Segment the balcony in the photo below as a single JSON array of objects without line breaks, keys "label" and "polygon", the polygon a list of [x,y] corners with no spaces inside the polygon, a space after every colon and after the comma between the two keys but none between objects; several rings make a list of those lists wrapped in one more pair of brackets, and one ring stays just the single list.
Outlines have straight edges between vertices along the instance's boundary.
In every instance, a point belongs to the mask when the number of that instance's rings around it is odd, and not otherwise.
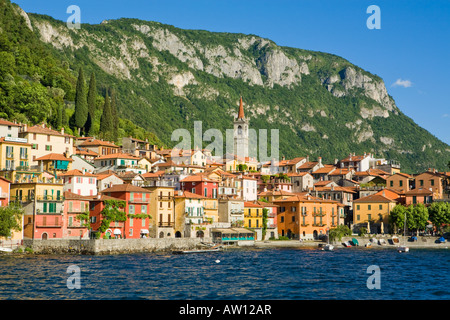
[{"label": "balcony", "polygon": [[313,216],[319,217],[324,216],[327,214],[325,212],[319,213],[321,212],[315,212],[317,213],[313,213]]},{"label": "balcony", "polygon": [[150,199],[144,198],[146,199],[139,198],[135,198],[133,199],[129,199],[128,203],[144,204],[148,204],[150,201]]},{"label": "balcony", "polygon": [[324,223],[313,223],[312,226],[319,227],[323,227],[327,225]]},{"label": "balcony", "polygon": [[28,154],[20,154],[20,159],[23,160],[27,160],[28,158]]},{"label": "balcony", "polygon": [[159,222],[158,225],[158,227],[174,227],[174,222]]},{"label": "balcony", "polygon": [[6,156],[6,158],[10,158],[10,159],[14,158],[14,153],[7,153]]},{"label": "balcony", "polygon": [[10,199],[11,202],[19,201],[20,202],[29,202],[34,200],[34,197],[24,196],[11,196]]},{"label": "balcony", "polygon": [[38,195],[36,198],[37,201],[64,201],[64,197],[63,196],[51,195],[42,195],[44,196]]},{"label": "balcony", "polygon": [[165,200],[163,201],[172,200],[173,198],[173,196],[172,195],[168,196],[170,195],[159,195],[158,198],[158,200],[162,201]]},{"label": "balcony", "polygon": [[56,223],[50,223],[36,222],[36,228],[61,228],[63,225],[63,221]]}]

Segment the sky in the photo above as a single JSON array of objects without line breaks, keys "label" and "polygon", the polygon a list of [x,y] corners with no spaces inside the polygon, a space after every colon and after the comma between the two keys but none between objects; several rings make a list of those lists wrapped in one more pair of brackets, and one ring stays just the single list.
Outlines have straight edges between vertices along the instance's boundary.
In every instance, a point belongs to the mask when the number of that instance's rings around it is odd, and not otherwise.
[{"label": "sky", "polygon": [[[407,0],[338,0],[187,0],[111,0],[107,1],[83,0],[11,0],[27,12],[46,14],[58,20],[67,21],[73,12],[66,13],[70,4],[80,7],[81,23],[97,24],[104,20],[116,19],[124,17],[155,21],[185,29],[198,29],[216,32],[226,32],[252,34],[270,39],[279,45],[297,48],[331,53],[342,57],[365,70],[382,78],[388,91],[402,112],[442,141],[450,145],[450,0],[425,1]],[[375,4],[379,9],[379,16],[367,8]],[[379,28],[368,28],[367,20],[372,24],[379,23]]]}]

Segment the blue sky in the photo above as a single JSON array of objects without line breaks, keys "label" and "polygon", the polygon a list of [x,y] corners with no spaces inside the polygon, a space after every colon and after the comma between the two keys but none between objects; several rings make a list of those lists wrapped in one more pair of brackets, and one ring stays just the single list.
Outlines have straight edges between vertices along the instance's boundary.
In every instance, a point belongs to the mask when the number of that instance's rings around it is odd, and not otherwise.
[{"label": "blue sky", "polygon": [[[95,24],[107,19],[115,19],[123,17],[155,21],[186,29],[198,29],[222,32],[232,32],[258,35],[273,40],[279,45],[332,53],[340,56],[366,70],[383,78],[389,94],[394,98],[398,107],[418,124],[446,143],[450,145],[450,89],[448,84],[450,75],[450,0],[430,1],[398,0],[394,1],[336,0],[280,0],[276,1],[260,0],[148,0],[144,1],[130,0],[89,1],[83,0],[11,0],[19,5],[27,12],[46,14],[65,22],[70,15],[66,12],[68,5],[79,5],[81,12],[81,22]],[[365,12],[370,5],[376,5],[380,8],[381,29],[367,29],[366,22],[371,15]]]}]

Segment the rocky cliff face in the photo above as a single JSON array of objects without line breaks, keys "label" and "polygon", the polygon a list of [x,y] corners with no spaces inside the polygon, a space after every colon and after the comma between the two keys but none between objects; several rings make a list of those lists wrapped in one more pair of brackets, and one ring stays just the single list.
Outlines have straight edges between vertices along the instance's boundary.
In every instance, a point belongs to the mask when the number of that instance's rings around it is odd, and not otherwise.
[{"label": "rocky cliff face", "polygon": [[[256,127],[282,128],[282,153],[288,156],[307,154],[321,155],[330,160],[360,150],[403,161],[410,167],[431,165],[425,156],[404,156],[414,154],[424,145],[431,144],[430,150],[446,153],[450,151],[447,146],[418,127],[401,113],[388,93],[382,79],[355,66],[342,58],[327,54],[278,46],[270,40],[251,35],[215,33],[183,30],[158,23],[129,19],[105,21],[100,25],[92,26],[84,25],[78,30],[69,30],[63,22],[55,21],[39,15],[29,15],[30,25],[42,40],[70,59],[73,65],[77,65],[82,55],[84,64],[105,73],[103,81],[109,81],[123,89],[119,111],[146,128],[152,129],[166,141],[170,140],[170,130],[177,126],[189,126],[188,120],[202,120],[221,129],[230,128],[239,96],[243,95],[252,124]],[[395,124],[407,126],[410,134],[417,131],[420,138],[417,144],[413,137],[402,136]],[[158,127],[168,121],[174,122],[174,126]],[[206,105],[211,105],[209,112],[205,114]],[[148,114],[153,114],[153,119],[147,119]]]}]

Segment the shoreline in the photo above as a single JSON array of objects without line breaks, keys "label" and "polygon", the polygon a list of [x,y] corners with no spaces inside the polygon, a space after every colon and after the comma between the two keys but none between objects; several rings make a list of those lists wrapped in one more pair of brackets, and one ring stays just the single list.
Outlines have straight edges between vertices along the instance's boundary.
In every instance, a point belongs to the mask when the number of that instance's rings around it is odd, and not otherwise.
[{"label": "shoreline", "polygon": [[[201,238],[170,238],[164,239],[149,238],[145,239],[118,239],[76,240],[25,240],[22,246],[20,246],[24,253],[37,254],[80,255],[106,255],[123,254],[146,253],[164,253],[176,251],[189,250],[205,249],[205,243],[211,243],[211,239],[207,238],[199,239]],[[339,250],[342,249],[361,248],[369,250],[384,249],[397,249],[399,245],[405,244],[411,249],[449,249],[449,242],[441,243],[435,243],[439,237],[421,237],[418,241],[412,242],[404,241],[403,237],[399,237],[399,243],[393,243],[390,237],[355,237],[344,237],[338,242],[333,242],[334,248]],[[275,240],[266,240],[239,244],[225,245],[223,250],[268,249],[299,248],[318,249],[327,243],[323,241]],[[355,238],[358,242],[357,246],[346,247],[342,244]],[[364,246],[372,240],[378,240],[383,239],[387,242],[382,245],[374,243],[369,247]],[[20,252],[9,252],[4,254],[20,254]],[[31,249],[27,253],[27,248]]]}]

